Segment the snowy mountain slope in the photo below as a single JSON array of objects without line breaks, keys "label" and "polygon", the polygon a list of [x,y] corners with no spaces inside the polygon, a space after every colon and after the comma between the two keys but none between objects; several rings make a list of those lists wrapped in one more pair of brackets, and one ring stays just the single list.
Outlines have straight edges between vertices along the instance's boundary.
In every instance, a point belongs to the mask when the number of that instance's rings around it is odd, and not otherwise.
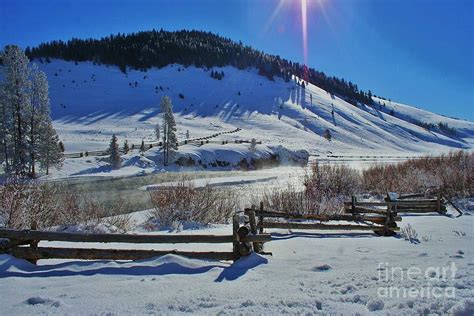
[{"label": "snowy mountain slope", "polygon": [[[112,133],[130,141],[153,140],[153,126],[159,119],[159,102],[162,95],[170,95],[177,113],[178,138],[183,139],[187,129],[193,137],[208,135],[216,131],[231,130],[241,126],[242,132],[226,135],[223,139],[248,139],[254,137],[268,144],[278,144],[295,149],[306,149],[314,153],[356,153],[360,152],[383,153],[405,152],[413,154],[443,152],[453,149],[471,149],[474,145],[474,123],[445,117],[409,106],[377,99],[387,105],[370,107],[363,105],[357,107],[309,83],[304,89],[293,81],[287,82],[277,77],[274,82],[257,74],[255,70],[240,70],[230,67],[218,68],[226,74],[222,80],[210,78],[210,72],[200,68],[171,65],[161,69],[152,69],[145,72],[130,70],[126,75],[114,66],[95,65],[90,62],[75,63],[54,59],[51,63],[39,63],[40,69],[46,72],[49,80],[52,111],[56,127],[65,143],[67,151],[104,149]],[[445,123],[456,130],[457,135],[453,136],[437,131],[429,131],[415,124],[416,122]],[[331,143],[321,136],[327,128],[333,137]],[[393,109],[395,116],[386,114]]]}]

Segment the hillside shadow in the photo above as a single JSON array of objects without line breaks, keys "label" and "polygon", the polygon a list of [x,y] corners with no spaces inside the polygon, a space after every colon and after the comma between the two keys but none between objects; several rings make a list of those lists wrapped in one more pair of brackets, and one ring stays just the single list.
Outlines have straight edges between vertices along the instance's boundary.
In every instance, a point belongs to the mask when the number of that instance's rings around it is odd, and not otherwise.
[{"label": "hillside shadow", "polygon": [[[156,96],[157,104],[162,94],[168,94],[173,95],[179,92],[185,94],[183,98],[173,98],[174,112],[184,114],[194,114],[198,117],[205,117],[218,115],[227,121],[243,112],[250,111],[270,115],[275,113],[274,108],[279,105],[275,100],[294,100],[298,104],[304,101],[304,89],[298,86],[291,89],[284,88],[283,82],[279,82],[281,89],[268,88],[268,82],[256,86],[252,80],[248,81],[248,76],[239,74],[232,79],[236,86],[229,89],[227,79],[218,86],[207,83],[203,92],[197,94],[192,88],[188,89],[173,88]],[[139,116],[138,121],[143,122],[160,114],[160,109],[149,100],[154,100],[153,89],[144,90],[142,95],[137,95],[135,90],[125,90],[120,93],[120,99],[111,97],[95,101],[93,105],[69,107],[67,111],[55,111],[53,115],[54,119],[65,124],[70,123],[89,125],[98,123],[109,118],[123,119],[132,116]],[[131,100],[132,105],[126,103],[122,100]],[[90,94],[95,93],[91,90]],[[228,89],[229,93],[225,93]]]}]

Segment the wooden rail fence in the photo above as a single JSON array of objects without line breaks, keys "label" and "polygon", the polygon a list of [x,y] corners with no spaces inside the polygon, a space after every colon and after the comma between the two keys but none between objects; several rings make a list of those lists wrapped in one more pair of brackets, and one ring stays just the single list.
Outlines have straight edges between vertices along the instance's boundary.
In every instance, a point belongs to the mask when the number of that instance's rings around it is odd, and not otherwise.
[{"label": "wooden rail fence", "polygon": [[[76,259],[89,260],[93,259],[114,260],[136,260],[172,254],[193,258],[204,258],[220,260],[235,260],[252,252],[253,248],[247,246],[254,242],[262,244],[271,240],[271,236],[267,234],[259,234],[243,233],[240,229],[239,218],[236,214],[233,219],[233,235],[142,235],[120,234],[93,234],[69,233],[29,230],[0,229],[0,238],[4,238],[0,244],[0,253],[7,253],[34,263],[41,259]],[[209,251],[203,252],[168,250],[109,249],[52,247],[38,247],[39,241],[55,241],[88,243],[89,242],[112,243],[141,243],[154,244],[209,243],[232,243],[234,249],[230,252],[221,252]]]},{"label": "wooden rail fence", "polygon": [[438,194],[437,198],[421,198],[425,195],[418,194],[414,194],[398,196],[394,194],[388,194],[384,202],[357,201],[356,197],[353,196],[351,202],[345,202],[345,212],[353,214],[377,213],[381,213],[389,211],[395,214],[402,213],[428,213],[435,212],[441,214],[446,214],[446,202],[442,195]]},{"label": "wooden rail fence", "polygon": [[[212,143],[224,145],[230,142],[227,140],[209,140],[221,135],[235,133],[240,131],[242,129],[238,128],[230,131],[219,132],[208,136],[198,138],[188,139],[175,143],[178,146],[189,144],[194,144],[200,146]],[[64,156],[66,158],[79,158],[91,156],[105,156],[109,154],[108,150],[99,150],[97,151],[87,151],[71,153],[65,153]],[[160,142],[151,142],[147,143],[143,143],[146,149],[150,149],[154,147],[162,147],[164,143]],[[133,144],[129,144],[131,150],[139,149],[141,146],[141,144],[135,144],[131,143]],[[232,142],[243,144],[241,143],[251,143],[251,140],[236,140]],[[257,144],[262,144],[262,141],[258,141]],[[119,150],[123,153],[122,149]]]},{"label": "wooden rail fence", "polygon": [[[382,236],[390,236],[395,234],[399,229],[396,223],[401,221],[401,217],[397,216],[389,211],[374,213],[368,213],[363,215],[357,214],[340,214],[336,215],[316,214],[299,214],[288,212],[265,211],[262,202],[258,211],[254,205],[251,209],[245,209],[245,213],[249,218],[250,223],[256,222],[255,227],[258,228],[260,233],[263,233],[265,228],[272,228],[312,230],[340,230],[363,231],[373,231]],[[280,219],[279,221],[271,220],[267,218]],[[327,222],[344,222],[342,223],[329,223]]]},{"label": "wooden rail fence", "polygon": [[[333,215],[319,214],[299,214],[287,212],[266,211],[261,202],[259,210],[254,206],[244,209],[243,225],[240,224],[240,218],[237,214],[233,216],[232,235],[164,235],[96,234],[68,233],[31,230],[0,229],[0,253],[7,253],[34,263],[41,259],[78,259],[135,260],[173,254],[194,258],[204,258],[220,260],[236,260],[243,256],[247,256],[253,251],[262,254],[270,254],[263,251],[263,244],[271,240],[271,234],[264,234],[264,229],[280,228],[285,229],[355,231],[372,231],[382,236],[393,236],[399,229],[397,223],[402,220],[398,213],[419,213],[436,212],[442,214],[446,214],[446,203],[451,203],[458,211],[462,215],[461,211],[448,199],[439,194],[436,199],[428,199],[419,194],[414,194],[399,196],[389,193],[383,202],[375,202],[359,201],[353,196],[351,201],[344,204],[345,213]],[[104,249],[87,248],[45,247],[38,247],[40,241],[119,243],[169,244],[194,243],[232,243],[232,251],[226,252],[207,251],[202,252],[171,250]]]}]

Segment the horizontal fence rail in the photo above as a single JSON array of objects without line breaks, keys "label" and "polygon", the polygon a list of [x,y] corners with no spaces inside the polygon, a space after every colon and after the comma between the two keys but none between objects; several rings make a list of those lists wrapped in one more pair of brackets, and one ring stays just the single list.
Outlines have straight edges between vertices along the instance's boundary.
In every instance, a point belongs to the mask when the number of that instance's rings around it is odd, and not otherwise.
[{"label": "horizontal fence rail", "polygon": [[[374,214],[336,214],[332,215],[322,214],[302,214],[286,212],[269,211],[265,211],[262,202],[259,210],[256,210],[254,205],[251,209],[245,209],[245,214],[251,218],[253,216],[259,220],[256,226],[262,234],[265,228],[295,229],[326,230],[373,231],[380,235],[387,236],[393,235],[395,231],[399,230],[396,223],[403,219],[391,212],[386,211],[380,211]],[[285,219],[285,222],[279,221],[269,221],[264,219],[267,218],[276,218]],[[340,221],[344,222],[339,224],[325,222],[336,222]],[[309,222],[307,221],[319,221],[319,223]]]},{"label": "horizontal fence rail", "polygon": [[[306,223],[284,222],[270,222],[266,222],[257,224],[258,227],[267,228],[293,229],[298,229],[330,230],[347,230],[351,231],[355,230],[360,231],[380,231],[384,230],[384,226],[380,225],[362,225],[340,224],[333,224],[311,223]],[[392,228],[392,230],[399,230],[399,228],[397,227]]]},{"label": "horizontal fence rail", "polygon": [[[361,215],[339,214],[334,215],[318,214],[296,214],[281,212],[260,211],[256,211],[256,216],[271,217],[275,218],[296,219],[312,220],[325,221],[349,221],[362,222],[366,221],[377,222],[383,222],[386,220],[386,216],[375,216]],[[394,218],[400,221],[401,217],[398,216]],[[384,215],[387,213],[385,211]]]},{"label": "horizontal fence rail", "polygon": [[[345,212],[353,214],[381,214],[385,212],[393,212],[394,214],[403,213],[426,213],[435,212],[441,214],[446,214],[446,202],[442,195],[438,195],[438,197],[430,199],[422,198],[425,195],[417,194],[409,194],[400,196],[396,199],[392,199],[388,193],[384,202],[357,201],[356,197],[352,197],[352,201],[344,203]],[[385,206],[385,210],[380,208]]]},{"label": "horizontal fence rail", "polygon": [[[232,242],[234,236],[230,235],[143,235],[121,234],[90,234],[72,233],[52,232],[28,230],[20,230],[0,229],[0,238],[7,238],[15,240],[33,240],[54,241],[77,242],[93,242],[116,243],[202,243],[225,243]],[[270,236],[247,236],[241,241],[250,242],[256,241],[261,242],[270,241]]]}]

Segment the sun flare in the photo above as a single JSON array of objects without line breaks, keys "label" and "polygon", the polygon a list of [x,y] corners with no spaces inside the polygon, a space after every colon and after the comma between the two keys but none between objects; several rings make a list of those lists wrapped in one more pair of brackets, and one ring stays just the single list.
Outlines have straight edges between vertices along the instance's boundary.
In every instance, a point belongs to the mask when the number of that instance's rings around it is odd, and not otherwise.
[{"label": "sun flare", "polygon": [[301,25],[303,49],[304,64],[307,64],[307,0],[301,0]]}]

